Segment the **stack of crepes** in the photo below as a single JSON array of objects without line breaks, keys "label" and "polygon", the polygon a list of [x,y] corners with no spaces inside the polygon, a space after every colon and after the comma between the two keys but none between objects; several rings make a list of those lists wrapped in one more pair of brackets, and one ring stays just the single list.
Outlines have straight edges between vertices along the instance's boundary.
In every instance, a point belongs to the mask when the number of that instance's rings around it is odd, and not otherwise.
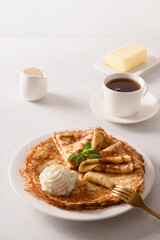
[{"label": "stack of crepes", "polygon": [[[33,147],[26,157],[24,166],[21,168],[20,173],[25,179],[26,190],[37,198],[42,200],[54,206],[67,209],[96,209],[111,205],[114,205],[120,202],[120,199],[111,195],[111,190],[115,185],[119,185],[130,188],[137,191],[142,191],[143,189],[142,185],[144,180],[144,168],[143,157],[133,148],[125,142],[119,140],[107,134],[102,128],[98,127],[93,129],[73,131],[55,132],[47,139]],[[57,196],[51,195],[42,190],[39,178],[39,176],[45,168],[53,164],[56,165],[61,164],[75,170],[78,174],[78,179],[74,188],[68,196]],[[84,148],[84,146],[87,142],[91,142],[91,151],[97,151],[101,154],[101,158],[91,159],[82,158],[82,161],[78,162],[74,159],[67,161],[68,157],[72,154],[81,152]]]},{"label": "stack of crepes", "polygon": [[[70,169],[78,170],[79,172],[84,174],[84,179],[90,182],[104,186],[111,189],[116,185],[120,185],[128,187],[137,190],[142,190],[143,175],[144,171],[143,172],[144,165],[142,156],[139,154],[131,147],[125,142],[118,140],[111,136],[109,136],[102,128],[98,127],[94,129],[90,129],[83,131],[72,131],[52,134],[53,139],[59,151],[63,157],[64,161],[67,161],[67,164]],[[101,154],[101,158],[89,159],[84,158],[81,162],[77,162],[75,158],[68,162],[67,160],[70,155],[74,153],[78,153],[82,151],[84,146],[89,140],[91,143],[91,150],[96,150]],[[137,183],[135,178],[136,174],[138,176]]]}]

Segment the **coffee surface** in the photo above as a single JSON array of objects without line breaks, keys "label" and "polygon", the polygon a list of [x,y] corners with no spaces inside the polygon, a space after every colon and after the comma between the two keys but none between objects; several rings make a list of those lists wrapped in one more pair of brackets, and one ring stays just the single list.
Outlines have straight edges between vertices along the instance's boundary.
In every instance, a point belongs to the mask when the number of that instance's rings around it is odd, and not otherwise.
[{"label": "coffee surface", "polygon": [[137,90],[141,88],[140,84],[135,81],[131,79],[123,78],[116,78],[118,79],[114,79],[110,81],[106,84],[106,88],[107,87],[112,90],[120,92],[132,92]]}]

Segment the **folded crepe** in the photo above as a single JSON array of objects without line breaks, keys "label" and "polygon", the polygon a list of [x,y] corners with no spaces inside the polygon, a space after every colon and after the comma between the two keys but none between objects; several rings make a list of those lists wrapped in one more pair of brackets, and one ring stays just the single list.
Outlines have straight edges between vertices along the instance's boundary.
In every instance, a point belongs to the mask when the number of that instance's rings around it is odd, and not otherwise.
[{"label": "folded crepe", "polygon": [[99,128],[96,128],[94,132],[94,134],[92,140],[92,144],[91,142],[92,146],[91,150],[95,150],[99,151],[102,147],[105,141],[105,139],[102,132]]},{"label": "folded crepe", "polygon": [[92,146],[91,150],[95,150],[99,151],[105,149],[110,146],[117,142],[114,138],[109,136],[102,128],[98,127],[94,129],[91,128],[87,130],[81,131],[67,131],[59,133],[54,132],[52,133],[52,137],[54,141],[57,148],[61,154],[63,158],[67,163],[67,164],[70,169],[74,169],[78,167],[80,163],[77,163],[75,159],[73,159],[69,162],[67,162],[68,157],[72,154],[74,153],[78,153],[82,151],[85,144],[89,141],[91,142]]},{"label": "folded crepe", "polygon": [[107,148],[103,149],[105,150],[100,151],[102,158],[94,159],[88,159],[82,162],[81,163],[79,167],[79,171],[84,173],[85,172],[92,171],[109,172],[118,173],[122,173],[133,172],[134,168],[134,165],[130,155],[127,154],[123,148],[123,143],[119,141],[119,142],[116,143]]},{"label": "folded crepe", "polygon": [[117,140],[107,134],[102,128],[98,127],[96,128],[95,128],[91,144],[92,146],[91,150],[101,151],[102,150],[107,148],[117,142]]},{"label": "folded crepe", "polygon": [[84,172],[95,171],[105,172],[120,173],[124,173],[133,172],[134,168],[134,166],[133,162],[131,162],[127,164],[112,164],[106,163],[108,164],[103,163],[98,159],[88,159],[81,163],[79,167],[79,172],[86,173]]},{"label": "folded crepe", "polygon": [[114,144],[109,147],[106,148],[101,151],[100,152],[102,156],[102,157],[106,162],[113,163],[117,163],[130,162],[131,160],[131,156],[126,153],[123,147],[124,143],[120,141],[118,141],[118,142]]},{"label": "folded crepe", "polygon": [[57,148],[61,154],[63,158],[67,163],[67,164],[70,169],[74,169],[77,165],[80,165],[74,160],[69,161],[71,162],[67,162],[68,157],[72,154],[81,152],[83,149],[84,144],[88,142],[88,141],[92,141],[94,129],[91,129],[90,127],[90,129],[82,131],[67,131],[59,133],[54,132],[52,133],[52,137],[54,141]]}]

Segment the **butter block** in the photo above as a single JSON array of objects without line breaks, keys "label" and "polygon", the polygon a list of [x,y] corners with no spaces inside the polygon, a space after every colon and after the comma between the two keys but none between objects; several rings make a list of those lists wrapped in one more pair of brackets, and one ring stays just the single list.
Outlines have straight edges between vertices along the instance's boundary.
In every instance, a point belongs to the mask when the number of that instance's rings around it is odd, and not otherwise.
[{"label": "butter block", "polygon": [[134,68],[144,63],[146,59],[147,53],[147,49],[141,46],[137,45],[133,43],[128,43],[124,45],[109,52],[107,55],[106,59],[104,60],[104,64],[108,65],[108,66],[121,72],[125,72],[129,71]]}]

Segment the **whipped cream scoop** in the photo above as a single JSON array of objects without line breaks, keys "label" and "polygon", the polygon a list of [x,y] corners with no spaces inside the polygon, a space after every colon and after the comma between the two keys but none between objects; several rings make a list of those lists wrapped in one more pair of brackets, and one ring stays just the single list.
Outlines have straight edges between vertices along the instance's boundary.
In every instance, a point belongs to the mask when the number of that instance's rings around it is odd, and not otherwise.
[{"label": "whipped cream scoop", "polygon": [[71,170],[67,167],[65,167],[61,165],[52,165],[50,166],[45,168],[39,177],[42,190],[52,195],[59,196],[68,196],[75,186],[75,184],[78,178],[78,175],[76,171]]}]

